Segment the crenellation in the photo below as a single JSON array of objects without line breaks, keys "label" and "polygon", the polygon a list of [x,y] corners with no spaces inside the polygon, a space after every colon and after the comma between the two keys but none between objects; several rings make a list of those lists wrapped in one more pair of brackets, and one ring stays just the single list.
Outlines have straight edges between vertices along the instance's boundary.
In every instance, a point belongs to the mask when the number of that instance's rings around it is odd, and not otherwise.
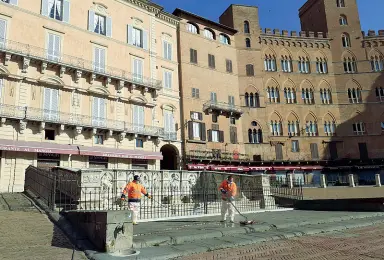
[{"label": "crenellation", "polygon": [[324,38],[324,33],[322,32],[317,32],[317,38]]},{"label": "crenellation", "polygon": [[362,37],[365,38],[370,37],[374,38],[372,37],[380,37],[384,36],[384,31],[383,29],[377,31],[373,30],[368,30],[367,32],[363,31],[360,33],[362,33]]},{"label": "crenellation", "polygon": [[309,38],[315,38],[315,32],[310,31],[309,33],[308,31]]},{"label": "crenellation", "polygon": [[376,36],[376,32],[373,30],[368,30],[368,36]]},{"label": "crenellation", "polygon": [[306,37],[307,35],[306,31],[300,31],[299,33],[300,37]]},{"label": "crenellation", "polygon": [[265,33],[268,34],[272,34],[272,30],[269,28],[265,28]]},{"label": "crenellation", "polygon": [[282,30],[282,35],[285,36],[289,36],[289,31],[287,30]]},{"label": "crenellation", "polygon": [[379,36],[384,36],[384,30],[379,30],[378,33]]},{"label": "crenellation", "polygon": [[297,32],[295,31],[291,31],[291,36],[293,37],[297,37]]},{"label": "crenellation", "polygon": [[273,32],[274,35],[280,36],[281,34],[280,35],[280,30],[278,29],[274,29]]}]

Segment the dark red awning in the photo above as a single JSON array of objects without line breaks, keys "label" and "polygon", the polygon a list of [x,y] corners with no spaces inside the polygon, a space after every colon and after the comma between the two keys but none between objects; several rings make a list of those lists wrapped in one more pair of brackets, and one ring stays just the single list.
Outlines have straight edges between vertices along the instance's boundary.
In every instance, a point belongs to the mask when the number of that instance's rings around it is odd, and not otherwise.
[{"label": "dark red awning", "polygon": [[36,142],[18,141],[12,140],[0,139],[0,150],[7,151],[23,152],[36,153],[41,153],[64,154],[79,154],[79,151],[76,145],[66,145],[47,142]]},{"label": "dark red awning", "polygon": [[150,152],[138,150],[131,150],[117,149],[102,147],[96,146],[98,147],[93,147],[79,146],[80,151],[80,155],[96,156],[107,157],[119,158],[138,159],[147,159],[162,160],[163,158],[162,154],[157,152]]}]

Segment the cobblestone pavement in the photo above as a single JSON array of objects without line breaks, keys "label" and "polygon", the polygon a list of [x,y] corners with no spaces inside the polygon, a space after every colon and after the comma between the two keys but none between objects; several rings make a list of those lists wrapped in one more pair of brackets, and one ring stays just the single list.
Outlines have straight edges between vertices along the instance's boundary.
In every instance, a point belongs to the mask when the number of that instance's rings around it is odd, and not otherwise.
[{"label": "cobblestone pavement", "polygon": [[11,211],[2,204],[0,207],[0,260],[7,260],[78,260],[87,259],[83,252],[74,250],[72,244],[62,232],[48,219],[46,215],[41,213],[35,208],[30,208],[27,210],[21,210]]},{"label": "cobblestone pavement", "polygon": [[211,260],[216,259],[235,260],[249,260],[253,259],[262,260],[288,260],[292,259],[299,260],[375,260],[384,260],[384,225],[377,225],[364,228],[352,229],[341,232],[324,233],[319,235],[302,237],[286,240],[265,243],[233,249],[228,249],[216,251],[180,258],[184,260]]}]

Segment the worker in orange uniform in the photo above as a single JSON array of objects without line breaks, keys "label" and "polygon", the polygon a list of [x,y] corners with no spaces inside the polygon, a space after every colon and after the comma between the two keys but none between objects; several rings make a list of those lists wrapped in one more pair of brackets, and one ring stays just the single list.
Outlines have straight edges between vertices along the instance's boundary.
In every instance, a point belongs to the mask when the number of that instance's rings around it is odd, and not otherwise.
[{"label": "worker in orange uniform", "polygon": [[219,191],[220,190],[222,194],[222,198],[221,217],[222,217],[221,222],[225,222],[226,220],[227,210],[230,220],[231,223],[234,223],[234,214],[235,216],[234,208],[232,204],[234,200],[234,198],[237,194],[237,187],[235,183],[233,182],[233,178],[232,176],[228,176],[226,180],[223,181],[219,187]]},{"label": "worker in orange uniform", "polygon": [[136,174],[133,181],[127,184],[123,191],[123,193],[121,196],[121,200],[125,200],[127,195],[128,195],[128,205],[129,209],[133,211],[132,217],[133,225],[137,225],[137,218],[140,210],[140,206],[141,196],[142,194],[150,199],[152,198],[148,193],[144,187],[144,186],[140,184],[140,177]]}]

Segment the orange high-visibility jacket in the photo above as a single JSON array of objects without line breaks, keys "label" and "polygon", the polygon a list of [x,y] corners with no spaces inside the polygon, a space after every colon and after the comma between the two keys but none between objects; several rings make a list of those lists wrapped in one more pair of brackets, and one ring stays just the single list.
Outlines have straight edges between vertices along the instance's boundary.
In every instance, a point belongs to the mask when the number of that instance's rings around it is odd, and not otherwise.
[{"label": "orange high-visibility jacket", "polygon": [[227,191],[227,193],[225,194],[222,193],[222,199],[225,200],[226,200],[232,196],[234,196],[233,197],[237,195],[237,187],[235,183],[233,181],[232,184],[229,184],[227,180],[224,180],[219,187],[219,190],[223,189]]},{"label": "orange high-visibility jacket", "polygon": [[135,182],[136,181],[131,181],[133,182],[128,183],[124,189],[123,192],[124,196],[128,194],[128,201],[131,202],[139,202],[141,197],[141,194],[146,195],[147,195],[147,192],[143,185],[140,184]]}]

